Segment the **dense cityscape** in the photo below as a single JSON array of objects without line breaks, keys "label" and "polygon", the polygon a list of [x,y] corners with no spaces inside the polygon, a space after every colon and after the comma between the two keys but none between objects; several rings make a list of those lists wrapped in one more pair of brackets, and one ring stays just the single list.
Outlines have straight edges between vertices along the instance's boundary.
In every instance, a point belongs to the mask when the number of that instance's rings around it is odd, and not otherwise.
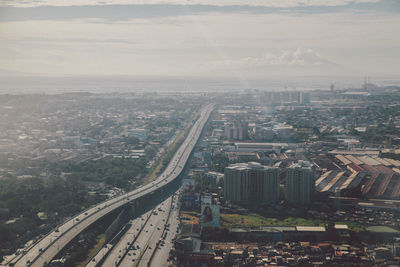
[{"label": "dense cityscape", "polygon": [[0,0],[0,267],[323,267],[400,267],[400,0],[35,0]]},{"label": "dense cityscape", "polygon": [[[400,258],[400,138],[400,89],[395,86],[380,87],[366,83],[360,89],[335,89],[334,85],[328,90],[274,92],[256,89],[235,93],[201,93],[73,94],[16,96],[8,95],[1,98],[1,146],[0,245],[3,265],[21,265],[19,259],[37,246],[48,233],[80,212],[88,215],[91,206],[116,198],[165,176],[172,157],[187,141],[183,142],[199,115],[199,110],[208,103],[216,104],[189,159],[177,178],[153,198],[125,204],[95,221],[73,238],[46,263],[50,266],[89,266],[118,264],[123,266],[135,261],[140,265],[149,263],[156,266],[160,260],[171,266],[295,266],[299,265],[350,266],[368,266],[397,264]],[[79,222],[80,214],[74,221]]]}]

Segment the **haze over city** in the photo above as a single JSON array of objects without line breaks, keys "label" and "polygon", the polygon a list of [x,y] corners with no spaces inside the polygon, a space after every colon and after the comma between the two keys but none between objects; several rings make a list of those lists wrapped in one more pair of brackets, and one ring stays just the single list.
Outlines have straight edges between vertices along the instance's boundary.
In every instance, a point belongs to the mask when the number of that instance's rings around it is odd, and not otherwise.
[{"label": "haze over city", "polygon": [[199,267],[280,266],[399,266],[400,257],[400,0],[9,0],[0,0],[0,266],[79,266]]}]

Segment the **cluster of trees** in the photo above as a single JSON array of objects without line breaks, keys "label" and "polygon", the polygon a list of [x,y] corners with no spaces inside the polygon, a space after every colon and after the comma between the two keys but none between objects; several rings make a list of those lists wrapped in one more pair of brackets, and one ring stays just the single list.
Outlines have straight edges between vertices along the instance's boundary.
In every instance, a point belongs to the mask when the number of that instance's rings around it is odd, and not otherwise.
[{"label": "cluster of trees", "polygon": [[[40,227],[40,224],[50,228],[65,218],[77,213],[83,209],[102,200],[105,196],[95,195],[90,197],[85,181],[103,183],[128,190],[133,189],[132,182],[135,177],[144,175],[148,171],[145,167],[149,157],[143,157],[139,159],[107,157],[96,161],[74,162],[58,162],[46,165],[46,169],[53,174],[48,178],[36,177],[25,179],[18,179],[13,175],[0,179],[0,248],[15,248],[47,230]],[[38,217],[38,212],[45,212],[47,219],[43,220]],[[60,173],[70,173],[62,178]],[[15,218],[15,222],[5,223]]]},{"label": "cluster of trees", "polygon": [[230,164],[229,159],[225,154],[216,154],[212,159],[212,161],[211,170],[214,171],[222,173],[224,173],[224,169]]},{"label": "cluster of trees", "polygon": [[[38,226],[45,223],[49,227],[57,223],[64,218],[73,215],[88,206],[102,200],[102,197],[98,196],[91,197],[78,180],[72,178],[68,179],[63,179],[59,177],[52,177],[47,179],[39,178],[32,178],[23,180],[14,178],[7,178],[0,180],[0,248],[10,248],[17,245],[17,239],[21,242],[25,242],[47,229],[40,229]],[[38,217],[38,212],[45,212],[47,219],[44,221]],[[16,221],[8,224],[5,222],[12,219]]]},{"label": "cluster of trees", "polygon": [[114,186],[119,188],[130,189],[132,178],[140,174],[144,174],[146,170],[145,166],[147,162],[145,158],[136,159],[126,158],[119,158],[108,157],[95,161],[88,161],[77,163],[70,162],[58,164],[60,165],[56,167],[62,172],[71,173],[71,177],[78,180],[97,182],[103,182],[109,185]]}]

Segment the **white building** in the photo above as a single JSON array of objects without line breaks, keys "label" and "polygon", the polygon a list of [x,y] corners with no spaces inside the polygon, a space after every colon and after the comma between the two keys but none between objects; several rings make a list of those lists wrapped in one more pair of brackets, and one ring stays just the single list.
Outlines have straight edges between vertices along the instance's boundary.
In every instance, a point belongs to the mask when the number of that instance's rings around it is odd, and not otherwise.
[{"label": "white building", "polygon": [[277,168],[264,166],[256,162],[250,162],[248,163],[241,163],[233,164],[225,168],[224,183],[224,196],[226,200],[245,204],[254,203],[262,204],[269,203],[277,203],[279,196],[279,169]]},{"label": "white building", "polygon": [[315,180],[314,171],[311,165],[308,161],[300,161],[292,165],[286,169],[287,174],[286,177],[286,189],[285,187],[286,201],[289,203],[303,205],[311,203],[314,195],[315,187]]}]

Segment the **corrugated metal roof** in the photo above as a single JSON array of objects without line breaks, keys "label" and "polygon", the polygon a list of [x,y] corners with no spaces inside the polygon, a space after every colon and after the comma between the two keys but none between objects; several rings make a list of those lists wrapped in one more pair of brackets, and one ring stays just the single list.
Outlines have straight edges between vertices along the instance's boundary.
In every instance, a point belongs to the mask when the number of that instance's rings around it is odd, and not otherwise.
[{"label": "corrugated metal roof", "polygon": [[340,190],[347,189],[348,187],[354,179],[359,173],[360,172],[353,172],[342,185],[341,184]]},{"label": "corrugated metal roof", "polygon": [[336,182],[342,177],[345,172],[346,171],[341,171],[343,172],[340,172],[322,189],[321,192],[329,191]]},{"label": "corrugated metal roof", "polygon": [[363,162],[359,160],[355,157],[351,155],[346,155],[345,157],[349,160],[358,165],[363,164]]},{"label": "corrugated metal roof", "polygon": [[373,159],[375,159],[375,160],[386,166],[391,166],[392,164],[384,159],[382,158],[377,158],[379,157]]},{"label": "corrugated metal roof", "polygon": [[329,171],[328,171],[321,175],[317,180],[315,184],[317,187],[331,172],[332,174],[332,170],[331,170]]},{"label": "corrugated metal roof", "polygon": [[400,167],[400,161],[391,159],[389,158],[384,158],[385,161],[387,161],[396,167]]},{"label": "corrugated metal roof", "polygon": [[353,163],[351,161],[346,158],[342,155],[338,154],[340,155],[335,155],[336,158],[341,161],[344,165],[349,165],[347,164]]},{"label": "corrugated metal roof", "polygon": [[371,157],[367,156],[362,156],[360,157],[356,157],[360,160],[365,164],[375,166],[380,165],[382,164]]}]

